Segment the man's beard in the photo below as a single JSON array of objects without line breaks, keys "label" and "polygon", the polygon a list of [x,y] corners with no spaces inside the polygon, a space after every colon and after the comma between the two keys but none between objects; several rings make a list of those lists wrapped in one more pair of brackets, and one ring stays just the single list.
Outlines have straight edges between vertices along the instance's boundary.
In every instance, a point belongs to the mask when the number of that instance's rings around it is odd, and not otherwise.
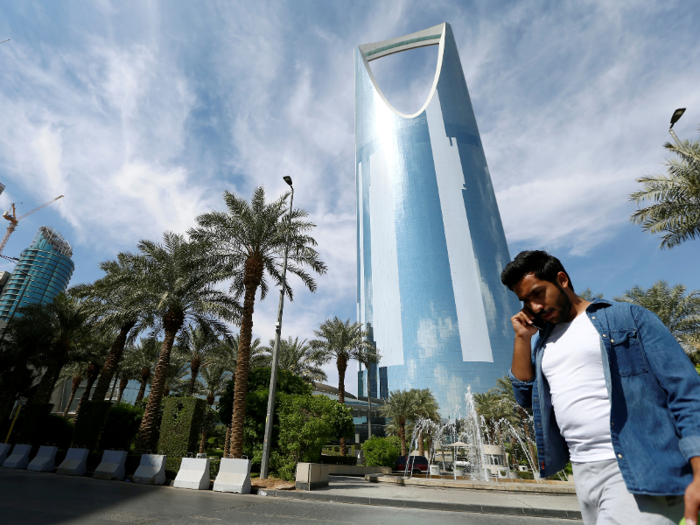
[{"label": "man's beard", "polygon": [[561,286],[557,283],[555,283],[560,292],[559,296],[557,299],[555,308],[556,308],[559,314],[559,317],[557,317],[556,321],[552,320],[553,324],[565,323],[571,311],[572,305],[570,300]]}]

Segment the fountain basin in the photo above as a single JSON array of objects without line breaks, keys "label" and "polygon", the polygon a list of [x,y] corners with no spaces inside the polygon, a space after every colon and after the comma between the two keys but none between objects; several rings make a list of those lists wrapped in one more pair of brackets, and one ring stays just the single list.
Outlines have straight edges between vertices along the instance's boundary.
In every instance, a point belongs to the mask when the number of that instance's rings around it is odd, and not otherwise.
[{"label": "fountain basin", "polygon": [[451,476],[438,476],[415,475],[409,478],[404,478],[402,474],[369,474],[364,477],[366,481],[377,483],[386,483],[405,486],[422,486],[436,488],[455,488],[459,489],[533,493],[550,494],[575,494],[575,488],[573,483],[549,480],[543,480],[538,483],[533,480],[517,480],[503,479],[491,482],[483,481],[474,481],[465,477],[455,479]]}]

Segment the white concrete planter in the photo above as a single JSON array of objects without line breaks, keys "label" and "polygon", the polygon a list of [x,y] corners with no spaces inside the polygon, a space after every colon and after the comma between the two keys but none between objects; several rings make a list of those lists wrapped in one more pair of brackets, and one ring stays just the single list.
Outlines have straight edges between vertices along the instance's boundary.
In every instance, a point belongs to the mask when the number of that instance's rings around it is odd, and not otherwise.
[{"label": "white concrete planter", "polygon": [[24,445],[16,444],[13,449],[12,452],[3,463],[4,468],[25,469],[28,465],[29,461],[29,456],[31,449],[31,445],[23,444]]},{"label": "white concrete planter", "polygon": [[55,460],[58,448],[55,446],[41,446],[36,456],[27,466],[27,470],[39,472],[53,472],[55,469]]},{"label": "white concrete planter", "polygon": [[227,492],[245,494],[249,494],[251,490],[251,480],[250,475],[251,461],[247,459],[223,458],[221,460],[219,471],[214,483],[213,490],[219,492]]},{"label": "white concrete planter", "polygon": [[166,477],[165,469],[166,457],[165,455],[142,454],[140,464],[133,477],[133,482],[141,484],[160,485],[164,484]]},{"label": "white concrete planter", "polygon": [[127,452],[110,450],[111,451],[104,451],[102,459],[95,471],[93,477],[98,479],[123,481],[125,478],[125,463],[127,456]]},{"label": "white concrete planter", "polygon": [[83,448],[70,448],[67,453],[65,460],[60,464],[57,470],[58,474],[66,475],[81,476],[85,475],[87,468],[86,464],[89,451]]},{"label": "white concrete planter", "polygon": [[196,490],[207,490],[210,486],[210,458],[183,458],[180,469],[173,484],[173,487],[180,488],[184,488]]}]

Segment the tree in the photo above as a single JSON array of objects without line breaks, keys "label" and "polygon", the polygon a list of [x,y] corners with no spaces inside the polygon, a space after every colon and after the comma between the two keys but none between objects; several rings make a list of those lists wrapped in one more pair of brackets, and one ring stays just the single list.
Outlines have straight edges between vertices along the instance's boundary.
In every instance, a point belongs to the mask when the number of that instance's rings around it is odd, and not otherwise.
[{"label": "tree", "polygon": [[[144,398],[146,389],[159,355],[159,351],[162,346],[162,341],[158,341],[155,337],[142,338],[140,343],[133,346],[127,347],[121,367],[122,371],[122,381],[137,380],[140,384],[140,388],[134,403],[137,403]],[[120,393],[118,399],[120,402],[123,391],[121,383],[120,385]]]},{"label": "tree", "polygon": [[[439,405],[432,392],[428,389],[412,389],[411,392],[414,397],[414,419],[420,418],[436,422],[440,422],[439,409]],[[423,431],[421,430],[418,436],[419,454],[423,457],[425,450]]]},{"label": "tree", "polygon": [[[317,381],[327,381],[327,376],[320,366],[320,357],[319,352],[311,347],[306,340],[299,341],[298,336],[293,340],[291,336],[286,340],[280,339],[278,363],[278,370],[285,370],[300,377],[310,383]],[[264,347],[266,362],[266,366],[271,366],[274,343],[274,339],[270,339],[269,347]]]},{"label": "tree", "polygon": [[120,254],[117,259],[100,263],[100,269],[107,275],[91,284],[81,284],[72,288],[74,295],[87,300],[86,308],[92,316],[96,317],[99,326],[107,328],[116,328],[118,331],[113,341],[96,385],[93,399],[104,400],[111,382],[122,358],[125,346],[129,340],[133,340],[147,326],[153,322],[153,318],[148,318],[149,311],[144,311],[142,304],[133,300],[133,292],[139,285],[138,274],[126,255]]},{"label": "tree", "polygon": [[131,291],[131,300],[142,304],[145,311],[157,321],[165,336],[156,367],[148,402],[140,428],[135,449],[140,452],[155,448],[158,416],[167,378],[171,353],[177,334],[186,323],[210,328],[226,335],[229,330],[224,322],[237,322],[240,309],[238,303],[224,292],[216,288],[216,284],[222,280],[221,274],[213,270],[207,258],[210,247],[200,242],[188,242],[184,236],[169,232],[165,232],[162,244],[144,240],[138,244],[139,254],[122,254],[126,262],[132,265],[138,277],[138,286]]},{"label": "tree", "polygon": [[[367,340],[367,332],[362,330],[362,324],[358,322],[352,323],[348,319],[345,323],[337,317],[324,321],[314,333],[318,339],[312,340],[309,344],[318,354],[319,363],[326,363],[335,359],[339,377],[339,402],[345,405],[345,376],[348,364],[351,359],[364,360],[366,353],[374,351],[373,347]],[[347,452],[346,441],[342,436],[340,440],[341,455],[345,456]]]},{"label": "tree", "polygon": [[[234,374],[237,367],[240,338],[239,334],[234,334],[224,338],[220,342],[216,350],[217,358],[226,369]],[[249,369],[268,367],[269,363],[265,351],[265,347],[261,346],[260,338],[256,338],[251,341],[249,355]]]},{"label": "tree", "polygon": [[[241,457],[243,448],[244,419],[255,301],[258,288],[262,300],[266,297],[269,287],[266,276],[270,276],[278,287],[282,285],[282,262],[285,246],[289,245],[289,262],[287,270],[300,278],[306,287],[313,293],[316,289],[316,282],[304,268],[308,268],[320,274],[326,273],[326,267],[313,247],[318,243],[306,233],[316,227],[312,222],[305,220],[308,215],[306,211],[299,209],[292,210],[290,219],[286,220],[288,193],[269,203],[265,203],[265,192],[263,187],[257,187],[250,202],[227,191],[223,195],[227,212],[211,212],[197,217],[198,227],[189,231],[192,238],[206,243],[210,247],[209,258],[217,269],[232,279],[231,290],[239,301],[243,297],[243,304],[236,372],[236,389],[234,396],[231,447],[231,454],[236,458]],[[284,291],[291,302],[293,298],[292,290],[287,281]]]},{"label": "tree", "polygon": [[672,248],[686,241],[696,238],[700,233],[700,141],[686,141],[674,144],[667,143],[663,146],[676,157],[666,161],[668,175],[654,175],[642,177],[636,180],[643,185],[643,189],[631,194],[629,199],[637,204],[648,200],[654,203],[633,213],[630,220],[636,224],[641,224],[643,231],[655,234],[663,232],[661,248]]},{"label": "tree", "polygon": [[380,356],[376,347],[373,343],[367,346],[360,354],[356,360],[364,366],[367,371],[367,394],[368,405],[367,409],[368,433],[368,439],[372,437],[372,423],[371,419],[372,409],[372,398],[371,394],[372,388],[372,374],[370,372],[372,365],[376,365],[380,361]]},{"label": "tree", "polygon": [[593,302],[596,298],[601,299],[603,298],[603,293],[593,294],[593,293],[590,288],[585,289],[582,293],[578,294],[580,298],[584,300],[584,301]]},{"label": "tree", "polygon": [[[533,438],[530,434],[530,429],[529,424],[531,413],[531,409],[525,409],[518,404],[515,398],[513,391],[512,384],[508,376],[505,376],[496,380],[496,387],[488,391],[498,395],[501,399],[501,403],[506,405],[507,407],[511,407],[520,420],[530,456],[536,463],[536,456],[535,451],[532,445]],[[515,422],[508,420],[512,423]]]},{"label": "tree", "polygon": [[667,281],[661,280],[648,289],[644,289],[638,286],[626,291],[623,296],[613,298],[617,301],[627,302],[641,306],[656,314],[677,340],[691,358],[697,360],[698,344],[700,337],[700,290],[692,291],[686,294],[687,287],[681,284],[670,287]]},{"label": "tree", "polygon": [[[198,393],[205,395],[206,402],[210,412],[216,398],[223,394],[228,382],[232,376],[231,372],[219,362],[212,359],[202,371],[200,376]],[[208,435],[210,416],[203,426],[201,443],[199,452],[204,453]]]},{"label": "tree", "polygon": [[69,293],[70,291],[57,295],[51,303],[42,304],[39,308],[44,309],[46,313],[45,319],[53,333],[50,351],[50,356],[46,361],[46,368],[32,400],[35,403],[48,403],[62,368],[69,362],[74,346],[74,342],[90,329],[89,322],[89,314],[79,300]]},{"label": "tree", "polygon": [[188,395],[193,396],[197,382],[197,378],[201,367],[207,365],[212,356],[213,350],[220,345],[220,341],[214,332],[198,327],[192,327],[190,326],[181,332],[180,341],[179,345],[183,353],[189,358],[190,366],[190,376],[188,390]]},{"label": "tree", "polygon": [[385,405],[379,409],[384,417],[392,420],[392,423],[398,427],[398,435],[401,442],[401,456],[407,456],[406,433],[406,423],[415,417],[415,400],[416,396],[409,390],[397,390],[390,393],[389,397]]}]

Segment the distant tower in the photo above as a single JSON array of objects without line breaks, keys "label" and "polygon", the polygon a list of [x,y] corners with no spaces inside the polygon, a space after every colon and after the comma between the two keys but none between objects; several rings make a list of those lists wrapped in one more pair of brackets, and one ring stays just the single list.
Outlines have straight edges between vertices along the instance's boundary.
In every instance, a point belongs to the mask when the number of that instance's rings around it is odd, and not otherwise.
[{"label": "distant tower", "polygon": [[[455,41],[449,23],[390,40],[363,45],[355,49],[355,120],[358,263],[358,320],[366,325],[382,356],[378,367],[372,367],[372,396],[400,389],[428,388],[435,394],[444,417],[463,409],[465,392],[469,384],[475,392],[484,392],[509,370],[514,345],[510,318],[520,307],[515,297],[500,283],[500,274],[510,257],[488,168]],[[437,68],[432,88],[425,105],[414,115],[402,115],[389,104],[375,81],[368,62],[386,55],[428,45],[439,45]],[[366,395],[366,371],[362,369],[358,377],[360,395]]]},{"label": "distant tower", "polygon": [[22,252],[20,259],[3,289],[0,298],[0,321],[9,321],[17,307],[35,303],[49,303],[60,293],[66,289],[74,270],[74,264],[72,260],[72,247],[56,230],[42,225],[38,230],[30,246]]}]

